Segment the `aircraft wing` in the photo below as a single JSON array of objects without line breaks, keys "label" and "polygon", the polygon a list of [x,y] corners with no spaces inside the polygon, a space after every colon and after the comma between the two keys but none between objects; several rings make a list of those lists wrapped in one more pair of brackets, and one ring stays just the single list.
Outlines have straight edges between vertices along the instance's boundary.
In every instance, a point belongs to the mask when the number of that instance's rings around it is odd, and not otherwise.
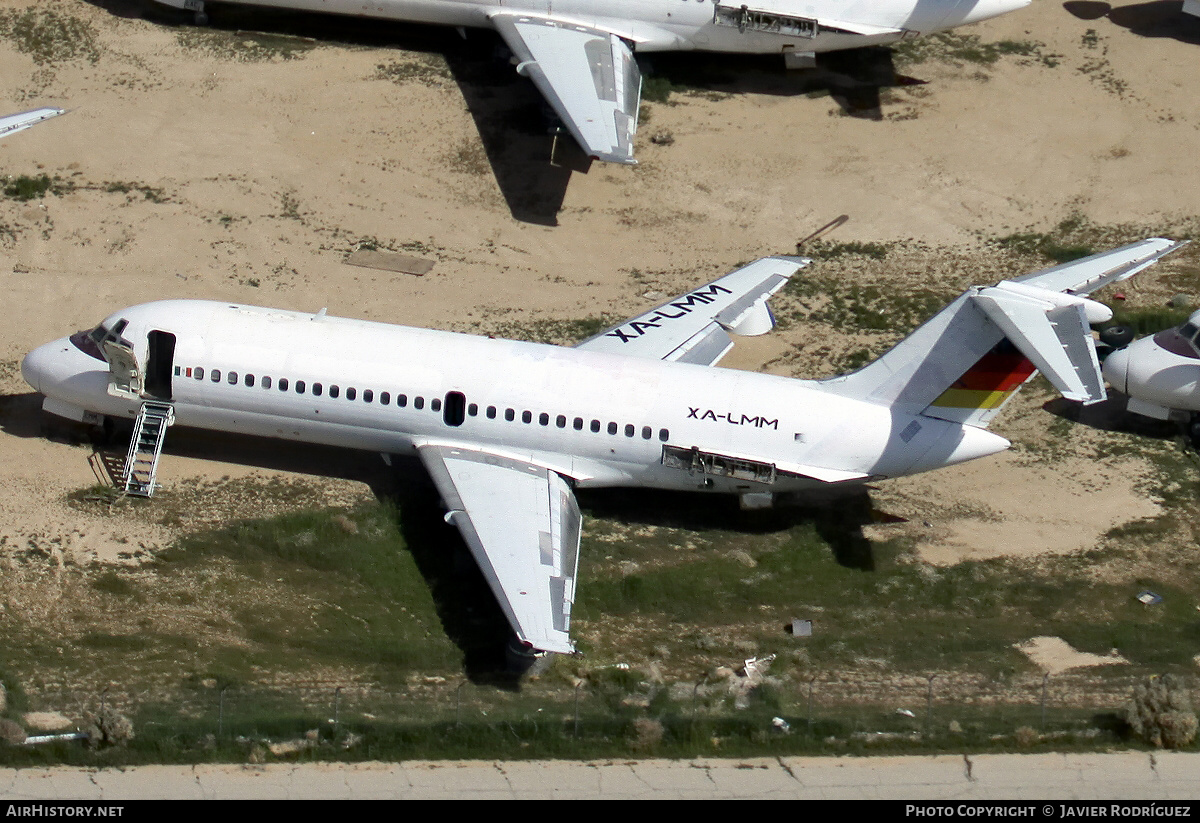
[{"label": "aircraft wing", "polygon": [[1151,265],[1164,256],[1187,244],[1188,241],[1174,241],[1162,238],[1151,238],[1013,279],[1016,282],[1049,290],[1080,295],[1087,295],[1105,285],[1129,278]]},{"label": "aircraft wing", "polygon": [[632,164],[641,88],[641,75],[629,45],[614,33],[552,18],[521,14],[498,13],[489,18],[518,60],[517,73],[530,77],[583,150],[590,156],[603,161]]},{"label": "aircraft wing", "polygon": [[760,259],[689,293],[671,299],[645,313],[579,343],[576,348],[593,351],[714,366],[732,347],[733,343],[729,333],[754,336],[766,333],[774,327],[774,318],[767,304],[768,298],[782,287],[793,274],[810,262],[807,258],[782,256]]},{"label": "aircraft wing", "polygon": [[35,124],[62,114],[66,111],[60,108],[46,107],[24,112],[0,117],[0,138],[28,128]]},{"label": "aircraft wing", "polygon": [[513,458],[465,446],[428,442],[417,446],[420,457],[430,473],[447,508],[446,519],[459,530],[518,637],[538,650],[564,653],[575,651],[569,636],[570,612],[574,597],[582,518],[571,489],[558,473]]}]

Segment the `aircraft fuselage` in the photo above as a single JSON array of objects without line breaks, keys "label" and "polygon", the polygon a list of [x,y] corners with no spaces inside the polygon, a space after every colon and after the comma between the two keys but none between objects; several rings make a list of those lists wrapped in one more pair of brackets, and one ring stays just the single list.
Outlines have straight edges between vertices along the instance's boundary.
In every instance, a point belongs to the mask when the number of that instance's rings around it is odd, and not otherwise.
[{"label": "aircraft fuselage", "polygon": [[[748,25],[718,14],[717,7],[739,11],[743,3],[705,0],[223,0],[230,3],[411,22],[468,27],[491,27],[490,17],[498,13],[526,13],[611,31],[632,43],[641,52],[688,50],[745,53],[778,53],[787,50],[818,52],[883,44],[987,19],[1028,5],[1028,0],[763,0],[748,5],[749,9],[796,20],[831,21],[832,25],[815,27],[796,34],[793,23],[758,20]],[[196,0],[155,0],[176,8],[197,8]],[[835,30],[838,22],[854,26],[857,30]]]},{"label": "aircraft fuselage", "polygon": [[102,325],[124,340],[137,373],[133,381],[68,337],[37,348],[22,364],[24,378],[47,397],[47,410],[81,420],[85,413],[132,419],[145,398],[171,401],[179,425],[391,453],[408,453],[427,442],[470,444],[553,470],[582,486],[637,486],[739,493],[788,492],[827,482],[866,480],[919,472],[1000,451],[1008,442],[984,430],[848,398],[823,390],[820,382],[310,314],[205,301],[174,300],[145,304],[116,313]]}]

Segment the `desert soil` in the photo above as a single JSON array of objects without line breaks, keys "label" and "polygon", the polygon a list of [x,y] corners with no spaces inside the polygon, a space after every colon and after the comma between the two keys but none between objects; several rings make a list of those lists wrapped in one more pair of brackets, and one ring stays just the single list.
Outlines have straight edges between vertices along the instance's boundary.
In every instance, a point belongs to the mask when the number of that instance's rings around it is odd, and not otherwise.
[{"label": "desert soil", "polygon": [[[497,122],[495,99],[457,83],[440,50],[462,49],[440,31],[398,28],[395,47],[379,41],[320,41],[288,58],[270,47],[143,18],[138,2],[0,0],[5,15],[36,7],[81,20],[81,48],[48,54],[24,52],[12,37],[0,38],[0,107],[5,113],[47,104],[69,108],[69,114],[0,142],[0,172],[52,176],[74,186],[35,200],[0,199],[0,271],[7,321],[0,329],[0,534],[10,548],[42,547],[76,563],[134,562],[174,539],[170,528],[69,508],[64,495],[98,482],[89,447],[43,438],[37,398],[19,377],[19,360],[35,345],[94,324],[116,308],[163,297],[209,298],[468,331],[536,321],[629,316],[659,296],[681,291],[761,255],[794,251],[797,240],[841,213],[852,218],[830,240],[896,244],[932,264],[890,264],[885,288],[892,294],[1025,273],[1002,269],[983,240],[1021,231],[1047,231],[1069,217],[1163,233],[1200,215],[1200,189],[1191,180],[1200,150],[1200,117],[1194,94],[1198,26],[1182,20],[1150,36],[1105,18],[1083,20],[1052,0],[959,33],[1032,45],[1031,51],[980,64],[936,56],[900,69],[925,83],[884,90],[879,119],[850,117],[830,95],[799,93],[786,77],[673,95],[669,104],[649,103],[637,144],[638,167],[595,165],[584,175],[531,164],[512,145],[540,145],[536,128]],[[933,474],[887,483],[877,492],[879,505],[909,520],[882,535],[908,530],[926,561],[943,565],[983,556],[1074,552],[1093,547],[1109,528],[1159,511],[1144,482],[1154,467],[1136,456],[1038,458],[1055,417],[1040,406],[1048,396],[1016,403],[998,430],[1028,448]],[[829,372],[833,364],[789,358],[788,352],[821,350],[840,330],[799,324],[741,346],[727,365],[811,376]],[[207,456],[166,455],[159,478],[169,489],[248,475],[311,480],[312,474],[255,464],[218,445]],[[436,261],[424,277],[346,266],[345,256],[365,243]],[[1151,271],[1129,287],[1130,299],[1152,304],[1168,291]],[[882,263],[825,263],[842,276],[879,282]],[[320,476],[337,497],[370,494],[353,476]],[[536,104],[533,92],[514,82],[497,85],[494,96]],[[485,114],[486,144],[467,100]],[[493,41],[480,36],[483,70]],[[1166,15],[1177,3],[1150,4]],[[560,193],[561,209],[544,208]]]}]

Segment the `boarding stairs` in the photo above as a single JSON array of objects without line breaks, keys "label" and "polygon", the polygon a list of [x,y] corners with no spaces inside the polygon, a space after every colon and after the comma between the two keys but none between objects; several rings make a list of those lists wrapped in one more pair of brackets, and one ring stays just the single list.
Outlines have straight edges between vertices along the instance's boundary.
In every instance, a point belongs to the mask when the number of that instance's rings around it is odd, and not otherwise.
[{"label": "boarding stairs", "polygon": [[167,429],[174,421],[174,410],[170,403],[158,401],[147,401],[142,403],[135,425],[124,467],[124,490],[126,494],[151,498],[156,487],[155,481],[157,466]]}]

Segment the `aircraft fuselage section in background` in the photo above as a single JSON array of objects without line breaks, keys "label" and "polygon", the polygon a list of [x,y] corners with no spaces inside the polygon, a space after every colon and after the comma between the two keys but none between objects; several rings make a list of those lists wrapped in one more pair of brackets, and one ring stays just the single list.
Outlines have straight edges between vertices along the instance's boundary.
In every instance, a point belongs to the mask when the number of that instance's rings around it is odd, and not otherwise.
[{"label": "aircraft fuselage section in background", "polygon": [[[811,381],[325,316],[210,302],[178,300],[146,304],[121,311],[103,323],[110,330],[120,321],[137,363],[150,362],[149,337],[154,330],[175,337],[168,395],[180,425],[392,453],[409,453],[427,439],[476,445],[551,469],[584,486],[628,485],[725,492],[784,491],[812,487],[825,472],[858,479],[913,473],[1001,450],[1008,443],[988,432],[920,416],[917,435],[904,442],[893,436],[918,418],[870,403],[833,395]],[[135,417],[144,397],[112,388],[109,366],[64,338],[33,351],[22,366],[27,380],[46,396],[89,412],[123,418]],[[711,454],[748,464],[724,477],[698,462]],[[775,466],[770,474],[755,474],[754,464]]]},{"label": "aircraft fuselage section in background", "polygon": [[[634,44],[636,51],[692,50],[745,53],[779,53],[787,48],[818,52],[895,42],[906,36],[924,35],[987,19],[1028,5],[1028,0],[813,0],[763,0],[746,5],[751,10],[798,20],[829,21],[824,29],[819,22],[812,32],[790,35],[788,25],[743,23],[717,15],[716,6],[740,11],[742,2],[705,0],[511,0],[371,0],[222,0],[229,3],[410,22],[491,28],[490,17],[502,13],[543,15],[558,20],[611,31]],[[155,0],[161,4],[179,8],[194,8],[196,4],[187,0]],[[838,22],[859,30],[833,30]]]}]

